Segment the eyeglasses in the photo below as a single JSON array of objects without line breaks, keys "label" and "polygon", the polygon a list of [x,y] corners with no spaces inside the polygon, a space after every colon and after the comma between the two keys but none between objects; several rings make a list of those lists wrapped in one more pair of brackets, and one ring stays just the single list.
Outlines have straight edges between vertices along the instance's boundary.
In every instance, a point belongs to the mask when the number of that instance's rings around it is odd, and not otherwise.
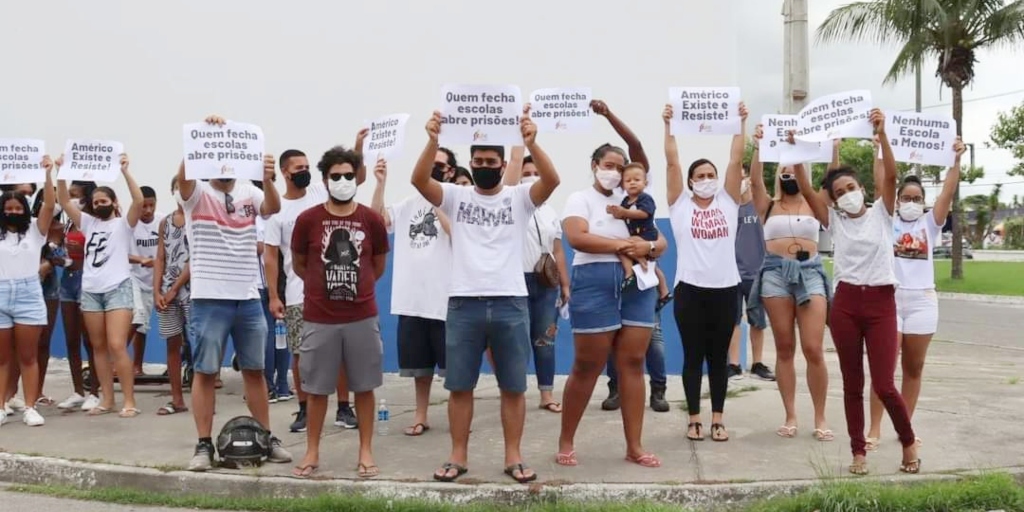
[{"label": "eyeglasses", "polygon": [[226,212],[229,214],[235,214],[235,208],[233,204],[234,199],[229,193],[225,193],[225,202]]},{"label": "eyeglasses", "polygon": [[911,203],[924,204],[924,198],[919,196],[917,197],[905,196],[901,196],[898,200],[902,203]]},{"label": "eyeglasses", "polygon": [[329,177],[332,181],[339,181],[343,178],[349,181],[355,180],[356,176],[356,173],[346,173],[342,174],[330,174]]}]

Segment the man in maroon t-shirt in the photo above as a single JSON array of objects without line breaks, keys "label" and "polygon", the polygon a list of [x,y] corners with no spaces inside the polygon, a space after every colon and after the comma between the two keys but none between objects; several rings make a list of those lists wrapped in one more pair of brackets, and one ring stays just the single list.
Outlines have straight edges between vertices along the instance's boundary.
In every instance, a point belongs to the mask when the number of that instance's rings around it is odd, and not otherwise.
[{"label": "man in maroon t-shirt", "polygon": [[[384,221],[380,214],[354,201],[357,187],[355,170],[360,167],[361,157],[353,151],[336,146],[324,154],[318,166],[330,196],[327,202],[304,211],[296,220],[291,241],[294,270],[304,281],[303,331],[298,352],[302,387],[307,393],[307,453],[294,472],[297,477],[308,477],[318,468],[320,439],[326,415],[328,397],[336,388],[339,371],[343,365],[348,377],[349,389],[354,392],[357,418],[374,418],[375,404],[374,390],[383,384],[382,367],[383,351],[374,286],[384,272],[389,245]],[[374,421],[358,421],[360,443],[358,470],[360,477],[373,477],[380,473],[373,459],[371,444]]]}]

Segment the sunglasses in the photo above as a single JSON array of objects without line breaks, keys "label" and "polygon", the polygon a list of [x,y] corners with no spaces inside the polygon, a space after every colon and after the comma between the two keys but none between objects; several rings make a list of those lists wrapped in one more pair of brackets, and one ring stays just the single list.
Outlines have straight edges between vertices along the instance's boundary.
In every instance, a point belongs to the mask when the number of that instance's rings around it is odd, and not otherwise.
[{"label": "sunglasses", "polygon": [[346,173],[342,174],[330,174],[329,177],[331,181],[339,181],[343,178],[349,181],[355,180],[357,174],[353,173]]}]

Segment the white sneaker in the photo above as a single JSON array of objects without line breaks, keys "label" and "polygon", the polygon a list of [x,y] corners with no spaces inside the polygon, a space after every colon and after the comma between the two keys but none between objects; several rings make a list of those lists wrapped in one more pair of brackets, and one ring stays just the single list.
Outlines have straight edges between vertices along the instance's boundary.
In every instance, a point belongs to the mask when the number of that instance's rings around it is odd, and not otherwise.
[{"label": "white sneaker", "polygon": [[34,407],[30,408],[26,408],[24,412],[22,417],[22,421],[28,426],[32,427],[41,426],[45,424],[45,420],[38,412]]},{"label": "white sneaker", "polygon": [[20,412],[26,409],[26,404],[22,398],[16,397],[12,397],[7,403],[8,408],[12,409],[16,412]]},{"label": "white sneaker", "polygon": [[15,414],[15,412],[9,405],[5,404],[0,410],[1,411],[6,415],[4,416],[11,416]]},{"label": "white sneaker", "polygon": [[76,392],[57,405],[59,409],[73,409],[81,406],[85,403],[86,399],[81,395]]},{"label": "white sneaker", "polygon": [[6,421],[8,415],[5,410],[7,408],[0,408],[0,426],[2,426]]},{"label": "white sneaker", "polygon": [[100,405],[101,401],[96,395],[90,394],[84,401],[84,402],[81,406],[81,411],[90,411],[96,407]]}]

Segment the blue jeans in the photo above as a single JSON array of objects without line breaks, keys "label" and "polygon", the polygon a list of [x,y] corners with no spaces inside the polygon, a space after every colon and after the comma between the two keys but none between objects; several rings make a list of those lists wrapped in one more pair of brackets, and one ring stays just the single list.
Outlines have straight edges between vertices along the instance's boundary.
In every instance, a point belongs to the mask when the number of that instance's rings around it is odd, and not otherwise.
[{"label": "blue jeans", "polygon": [[288,383],[288,374],[290,363],[290,352],[288,348],[276,349],[276,336],[275,329],[276,321],[269,308],[269,296],[266,289],[260,289],[261,300],[268,331],[265,352],[265,376],[269,390],[275,391],[278,396],[290,395],[290,389]]},{"label": "blue jeans", "polygon": [[[656,315],[656,324],[653,330],[651,340],[646,353],[646,366],[652,388],[657,387],[663,388],[667,386],[667,381],[664,351],[664,342],[661,324],[661,316],[659,311]],[[617,373],[614,362],[614,352],[609,357],[606,373],[609,378],[608,389],[617,389]]]},{"label": "blue jeans", "polygon": [[448,314],[446,324],[446,372],[445,389],[456,392],[473,391],[478,381],[483,355],[487,347],[491,347],[495,365],[494,371],[500,390],[513,393],[523,393],[527,390],[526,375],[530,350],[528,297],[450,297],[448,301]]},{"label": "blue jeans", "polygon": [[549,391],[553,390],[555,370],[555,342],[557,334],[557,311],[556,304],[559,292],[557,288],[548,288],[543,286],[538,282],[536,273],[526,273],[524,277],[527,285],[530,322],[530,334],[539,391]]},{"label": "blue jeans", "polygon": [[624,291],[620,288],[624,278],[624,272],[620,263],[599,262],[573,266],[571,280],[571,299],[569,304],[570,320],[574,334],[590,334],[617,331],[623,326],[650,328],[655,326],[655,311],[658,299],[658,293],[655,287],[640,292],[634,285]]},{"label": "blue jeans", "polygon": [[266,319],[260,299],[240,300],[206,299],[193,299],[190,320],[190,332],[194,341],[193,352],[193,361],[195,372],[207,375],[215,375],[220,371],[228,336],[232,338],[240,370],[264,370],[264,356],[267,333]]}]

